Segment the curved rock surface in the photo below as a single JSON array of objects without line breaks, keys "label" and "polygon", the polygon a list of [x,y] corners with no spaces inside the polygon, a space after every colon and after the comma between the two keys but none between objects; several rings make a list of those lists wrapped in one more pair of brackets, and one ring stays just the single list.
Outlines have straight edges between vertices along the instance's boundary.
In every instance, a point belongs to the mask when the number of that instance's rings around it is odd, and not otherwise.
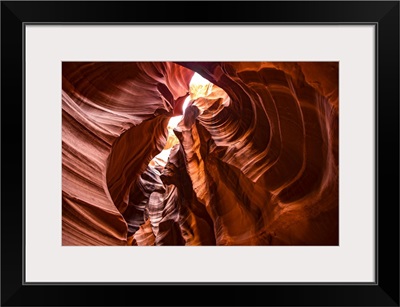
[{"label": "curved rock surface", "polygon": [[[63,245],[338,245],[338,63],[330,62],[285,63],[273,62],[243,62],[221,63],[191,62],[167,63],[63,63]],[[173,134],[168,133],[167,125],[170,117],[182,114],[183,104],[189,93],[190,102]],[[188,85],[195,71],[213,83],[206,85]],[[168,158],[156,154],[170,151]]]},{"label": "curved rock surface", "polygon": [[193,72],[174,63],[108,63],[64,62],[62,68],[62,206],[62,237],[63,245],[125,245],[133,241],[133,237],[128,236],[128,222],[132,228],[136,226],[131,217],[126,217],[132,187],[140,184],[137,180],[146,168],[150,160],[163,148],[166,141],[166,129],[168,118],[181,107],[186,95]]}]

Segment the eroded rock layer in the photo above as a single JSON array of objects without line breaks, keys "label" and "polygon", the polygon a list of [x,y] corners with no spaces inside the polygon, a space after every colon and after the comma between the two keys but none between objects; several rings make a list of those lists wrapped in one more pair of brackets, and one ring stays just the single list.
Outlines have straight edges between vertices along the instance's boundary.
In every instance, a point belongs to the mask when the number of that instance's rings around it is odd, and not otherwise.
[{"label": "eroded rock layer", "polygon": [[179,65],[171,63],[108,63],[64,62],[62,69],[63,78],[62,89],[62,209],[63,245],[125,245],[133,240],[128,235],[128,223],[132,229],[137,226],[125,212],[130,207],[136,205],[140,208],[140,204],[131,200],[132,205],[129,206],[130,187],[139,185],[138,178],[147,167],[148,162],[164,147],[168,117],[181,107],[183,99],[187,96],[187,92],[193,72]]},{"label": "eroded rock layer", "polygon": [[[228,63],[185,62],[181,63],[63,63],[63,245],[338,245],[338,63],[329,62],[285,63],[236,62]],[[182,106],[189,93],[191,99],[178,126],[174,130],[177,140],[172,142],[166,126],[170,117],[182,114]],[[210,81],[211,85],[188,85],[195,71]],[[169,158],[161,164],[152,159],[166,147],[170,150]]]}]

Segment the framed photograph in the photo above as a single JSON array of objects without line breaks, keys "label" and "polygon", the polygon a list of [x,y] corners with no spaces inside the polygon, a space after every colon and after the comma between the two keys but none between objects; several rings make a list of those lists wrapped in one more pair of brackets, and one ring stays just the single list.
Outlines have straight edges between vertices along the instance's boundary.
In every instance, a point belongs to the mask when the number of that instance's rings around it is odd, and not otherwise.
[{"label": "framed photograph", "polygon": [[1,2],[1,112],[2,116],[1,211],[1,306],[212,306],[399,306],[399,1],[261,1],[253,2],[57,1]]}]

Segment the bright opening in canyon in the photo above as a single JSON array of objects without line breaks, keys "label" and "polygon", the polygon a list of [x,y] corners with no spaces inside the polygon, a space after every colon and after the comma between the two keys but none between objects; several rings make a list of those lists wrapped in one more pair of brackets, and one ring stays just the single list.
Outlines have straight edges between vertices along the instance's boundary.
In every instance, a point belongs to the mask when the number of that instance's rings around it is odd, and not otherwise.
[{"label": "bright opening in canyon", "polygon": [[182,115],[171,117],[169,121],[168,126],[169,127],[175,128],[182,119],[185,113],[187,107],[191,100],[194,100],[200,97],[206,97],[212,92],[213,85],[210,81],[204,78],[199,74],[195,72],[189,84],[189,95],[184,101],[182,108]]},{"label": "bright opening in canyon", "polygon": [[211,82],[204,78],[196,72],[195,72],[189,84],[189,94],[186,98],[182,105],[182,115],[174,116],[169,120],[168,127],[175,128],[182,119],[186,109],[190,102],[200,97],[207,97],[211,93],[213,86]]},{"label": "bright opening in canyon", "polygon": [[150,161],[149,166],[156,167],[164,167],[167,162],[173,146],[179,143],[179,141],[174,132],[174,130],[182,120],[185,114],[185,111],[190,102],[201,97],[206,97],[212,92],[213,84],[208,80],[204,78],[198,73],[194,73],[189,84],[189,94],[184,101],[182,105],[182,115],[174,116],[170,118],[167,127],[168,132],[167,141],[165,146],[161,152],[157,155]]}]

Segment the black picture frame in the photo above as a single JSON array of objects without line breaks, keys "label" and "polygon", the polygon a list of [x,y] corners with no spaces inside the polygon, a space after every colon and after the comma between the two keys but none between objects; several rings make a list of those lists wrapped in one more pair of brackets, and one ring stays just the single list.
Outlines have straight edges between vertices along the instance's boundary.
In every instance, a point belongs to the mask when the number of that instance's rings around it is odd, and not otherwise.
[{"label": "black picture frame", "polygon": [[[399,306],[399,1],[348,1],[344,2],[314,1],[199,2],[107,1],[53,1],[2,1],[1,7],[1,306],[151,306],[212,306]],[[191,23],[236,24],[258,23],[301,24],[374,24],[376,31],[376,192],[376,282],[365,284],[340,283],[334,284],[287,284],[283,283],[221,284],[216,283],[190,284],[25,284],[23,275],[24,173],[24,25],[31,23],[51,23],[66,24],[71,23],[170,23],[186,25]],[[181,16],[181,11],[192,12]]]}]

